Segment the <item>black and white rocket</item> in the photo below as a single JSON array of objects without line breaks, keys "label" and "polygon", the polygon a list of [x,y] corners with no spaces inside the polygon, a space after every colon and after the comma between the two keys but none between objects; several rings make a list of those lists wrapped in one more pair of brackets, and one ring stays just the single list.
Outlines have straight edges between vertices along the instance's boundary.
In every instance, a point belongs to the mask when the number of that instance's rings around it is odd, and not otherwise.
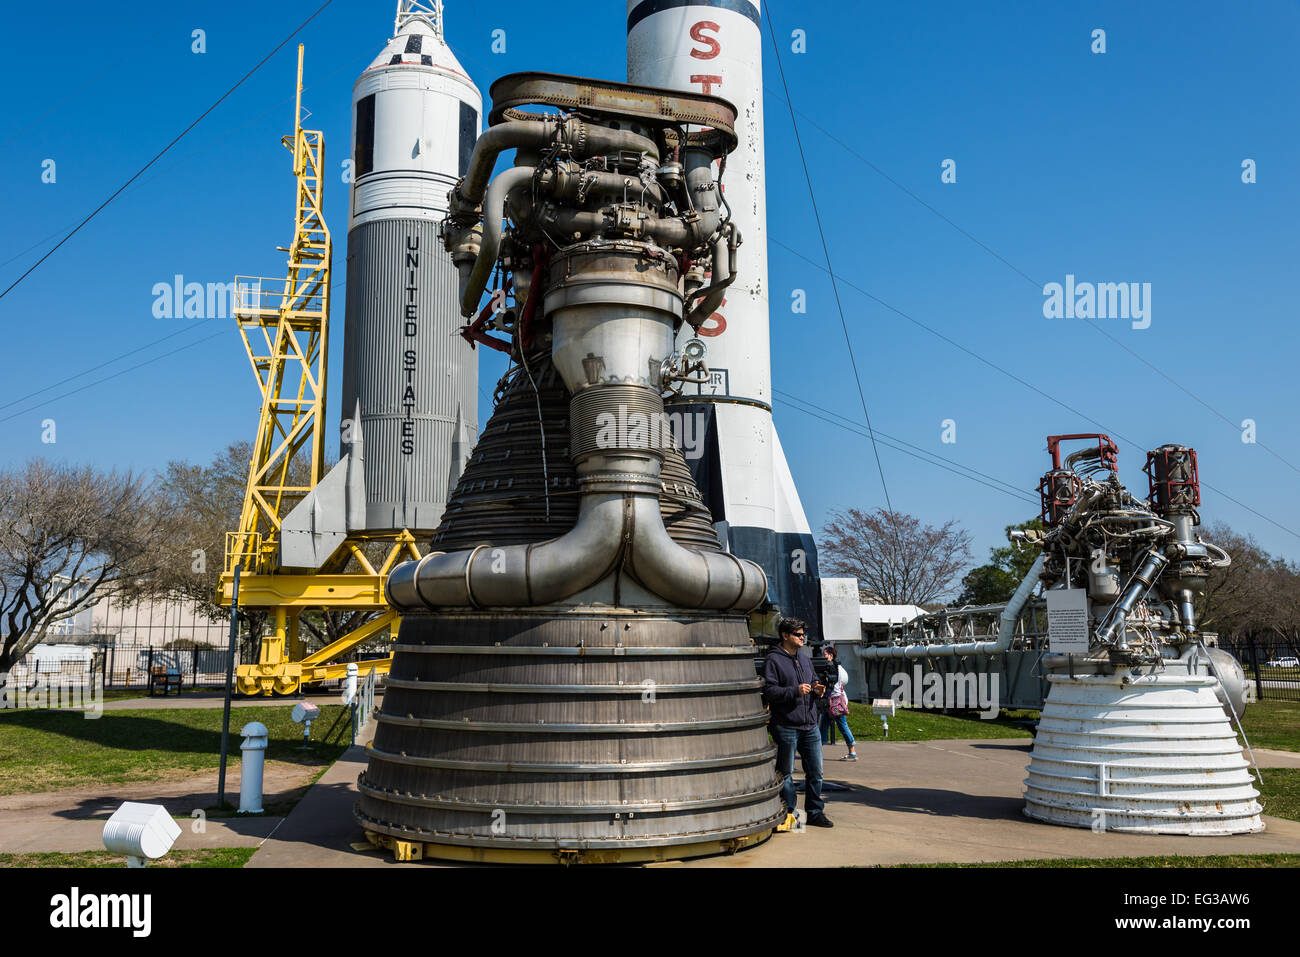
[{"label": "black and white rocket", "polygon": [[[703,454],[689,463],[723,540],[734,554],[760,563],[769,578],[770,596],[786,615],[802,617],[816,628],[822,614],[815,544],[772,418],[762,67],[762,36],[759,0],[628,0],[628,79],[630,83],[708,93],[727,98],[737,107],[739,146],[729,158],[724,188],[728,207],[743,240],[743,264],[721,307],[698,331],[707,347],[708,384],[690,385],[673,411],[687,411],[707,424]],[[678,350],[696,333],[684,327]]]},{"label": "black and white rocket", "polygon": [[437,238],[438,224],[447,212],[447,195],[465,171],[481,126],[482,96],[445,41],[441,1],[400,0],[392,38],[354,84],[351,197],[347,246],[345,341],[341,435],[344,454],[340,462],[283,524],[281,565],[317,569],[348,535],[408,530],[420,537],[434,530],[477,435],[477,356],[459,335],[458,276]]}]

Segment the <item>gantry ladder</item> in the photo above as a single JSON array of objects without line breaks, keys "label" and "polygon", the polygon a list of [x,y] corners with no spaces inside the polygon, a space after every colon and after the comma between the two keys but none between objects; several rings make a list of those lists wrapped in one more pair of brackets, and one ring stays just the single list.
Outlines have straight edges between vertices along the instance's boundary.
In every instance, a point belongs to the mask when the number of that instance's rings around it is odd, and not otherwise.
[{"label": "gantry ladder", "polygon": [[225,572],[231,574],[237,566],[250,573],[269,573],[276,568],[281,520],[323,477],[332,238],[323,216],[323,132],[303,129],[303,49],[299,45],[294,134],[281,140],[293,156],[293,170],[297,183],[293,242],[285,251],[289,253],[287,278],[283,281],[253,277],[236,277],[236,319],[263,399],[238,530],[227,535]]}]

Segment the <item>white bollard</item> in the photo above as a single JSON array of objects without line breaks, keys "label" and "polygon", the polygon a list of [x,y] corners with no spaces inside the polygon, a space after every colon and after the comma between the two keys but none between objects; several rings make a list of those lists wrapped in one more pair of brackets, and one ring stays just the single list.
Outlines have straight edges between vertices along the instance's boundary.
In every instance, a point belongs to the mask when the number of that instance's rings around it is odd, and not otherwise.
[{"label": "white bollard", "polygon": [[346,669],[346,677],[342,699],[342,703],[346,705],[350,705],[356,700],[358,687],[358,679],[359,669],[357,663],[348,663]]},{"label": "white bollard", "polygon": [[241,745],[242,755],[239,814],[263,814],[262,800],[264,761],[269,739],[269,732],[266,726],[259,722],[249,722],[240,732],[245,737]]}]

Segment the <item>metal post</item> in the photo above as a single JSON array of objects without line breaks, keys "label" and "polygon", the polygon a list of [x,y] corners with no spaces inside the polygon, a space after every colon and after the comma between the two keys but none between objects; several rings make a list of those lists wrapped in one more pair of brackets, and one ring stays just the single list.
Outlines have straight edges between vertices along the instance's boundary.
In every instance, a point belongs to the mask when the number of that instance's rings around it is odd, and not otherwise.
[{"label": "metal post", "polygon": [[1256,648],[1256,642],[1253,634],[1247,635],[1247,640],[1250,650],[1252,666],[1254,670],[1257,687],[1257,700],[1262,701],[1264,697],[1262,679]]},{"label": "metal post", "polygon": [[153,664],[154,650],[152,644],[148,649],[146,673],[146,686],[148,690],[149,696],[153,696],[154,691],[153,674]]},{"label": "metal post", "polygon": [[234,657],[238,630],[238,597],[241,569],[241,565],[236,565],[234,572],[231,607],[231,619],[229,635],[222,729],[221,741],[217,806],[220,811],[224,806],[229,729],[233,682]]},{"label": "metal post", "polygon": [[198,652],[197,644],[192,637],[191,639],[193,643],[191,650],[192,658],[192,688],[197,689],[198,667]]}]

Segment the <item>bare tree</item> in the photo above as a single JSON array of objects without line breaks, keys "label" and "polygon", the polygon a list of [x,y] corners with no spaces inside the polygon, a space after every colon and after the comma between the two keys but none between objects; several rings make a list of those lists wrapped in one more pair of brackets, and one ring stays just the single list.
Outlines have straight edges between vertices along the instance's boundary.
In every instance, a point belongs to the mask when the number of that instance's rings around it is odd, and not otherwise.
[{"label": "bare tree", "polygon": [[1204,538],[1225,549],[1233,559],[1230,565],[1213,571],[1208,579],[1205,596],[1199,603],[1200,623],[1207,629],[1232,637],[1248,634],[1273,634],[1284,638],[1300,632],[1300,571],[1293,563],[1265,552],[1251,536],[1237,533],[1224,523],[1217,522],[1204,529]]},{"label": "bare tree", "polygon": [[913,516],[881,508],[871,512],[851,509],[834,511],[822,531],[819,555],[823,573],[856,577],[860,584],[885,603],[925,605],[950,592],[960,573],[971,561],[971,535],[951,519],[939,528],[923,524]]},{"label": "bare tree", "polygon": [[62,465],[33,459],[21,468],[0,472],[0,628],[0,673],[7,672],[33,647],[44,640],[52,626],[94,606],[103,596],[123,592],[154,572],[164,553],[163,545],[170,533],[170,515],[154,493],[153,486],[130,473],[104,472],[89,466]]},{"label": "bare tree", "polygon": [[[170,544],[167,560],[161,563],[147,586],[155,597],[183,597],[196,601],[208,617],[226,618],[230,611],[216,603],[216,596],[225,561],[225,535],[238,529],[252,452],[251,444],[241,441],[230,444],[204,466],[178,460],[169,463],[160,480],[158,491],[176,517],[177,532]],[[372,610],[312,610],[301,615],[301,636],[309,649],[331,643],[379,614]],[[244,607],[240,615],[248,624],[250,639],[258,639],[270,629],[270,610]],[[298,457],[291,469],[290,481],[304,486],[309,482],[308,466]],[[373,565],[382,562],[385,548],[375,543],[363,547]],[[347,565],[329,569],[342,572]]]},{"label": "bare tree", "polygon": [[216,594],[224,564],[226,534],[238,529],[252,449],[248,442],[236,442],[217,453],[208,465],[177,461],[170,462],[159,479],[158,492],[176,518],[177,533],[168,550],[167,560],[160,564],[148,587],[152,597],[187,598],[196,601],[210,617],[226,614],[216,602]]}]

